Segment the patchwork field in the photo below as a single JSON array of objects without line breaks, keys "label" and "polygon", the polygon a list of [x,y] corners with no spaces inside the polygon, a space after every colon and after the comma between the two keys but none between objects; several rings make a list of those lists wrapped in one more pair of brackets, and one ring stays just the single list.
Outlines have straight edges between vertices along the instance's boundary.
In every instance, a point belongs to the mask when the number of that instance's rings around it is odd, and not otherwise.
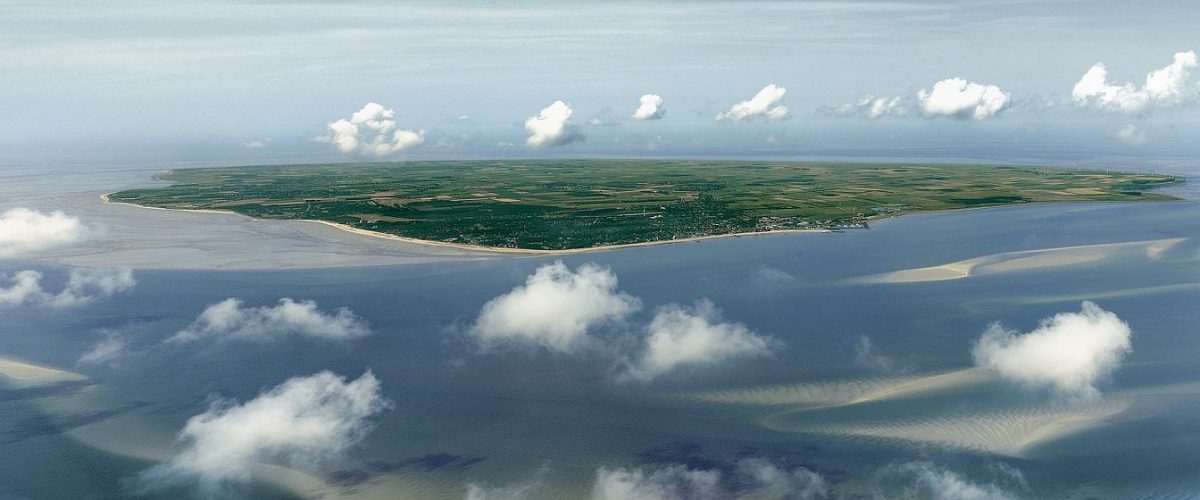
[{"label": "patchwork field", "polygon": [[464,245],[542,250],[563,250],[750,232],[797,229],[831,229],[862,226],[874,218],[903,213],[1040,202],[1169,200],[1173,197],[1146,191],[1182,181],[1171,176],[1031,167],[905,164],[834,164],[771,162],[648,160],[493,160],[474,161],[264,166],[177,170],[159,176],[174,183],[166,188],[128,190],[109,195],[110,200],[160,208],[226,210],[260,218],[320,220],[408,238]]}]

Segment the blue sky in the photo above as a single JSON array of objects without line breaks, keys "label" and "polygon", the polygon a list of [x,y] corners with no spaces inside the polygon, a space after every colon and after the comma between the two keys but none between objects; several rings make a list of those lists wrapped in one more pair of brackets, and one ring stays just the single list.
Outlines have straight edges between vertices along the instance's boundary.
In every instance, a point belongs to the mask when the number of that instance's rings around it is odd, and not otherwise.
[{"label": "blue sky", "polygon": [[[29,2],[18,0],[0,6],[0,142],[10,153],[0,163],[140,159],[215,161],[376,159],[373,154],[345,153],[311,138],[331,135],[327,127],[374,101],[394,111],[394,128],[421,133],[421,144],[388,153],[384,159],[580,155],[825,155],[920,150],[913,155],[986,157],[1002,150],[1093,149],[1137,156],[1191,151],[1197,133],[1196,75],[1184,75],[1182,95],[1144,109],[1117,111],[1074,101],[1072,87],[1097,61],[1106,64],[1111,84],[1144,84],[1147,73],[1170,65],[1176,53],[1200,49],[1200,6],[1189,2],[1021,1],[934,2],[515,2],[503,8],[490,3],[309,1],[287,2]],[[1001,111],[982,119],[926,114],[917,93],[952,77],[998,89],[1006,98]],[[558,99],[566,103],[578,142],[530,148],[525,122]],[[786,89],[787,119],[753,118],[736,123],[713,119],[770,83]],[[907,116],[837,116],[836,107],[857,102],[866,94],[900,99]],[[634,120],[631,116],[643,94],[661,95],[666,114],[658,120]]]}]

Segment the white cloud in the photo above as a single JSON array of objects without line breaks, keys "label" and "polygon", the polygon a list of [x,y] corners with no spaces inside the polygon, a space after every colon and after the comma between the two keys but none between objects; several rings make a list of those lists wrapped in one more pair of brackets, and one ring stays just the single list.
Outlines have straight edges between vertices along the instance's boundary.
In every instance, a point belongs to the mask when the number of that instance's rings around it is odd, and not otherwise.
[{"label": "white cloud", "polygon": [[1116,131],[1114,135],[1117,140],[1124,144],[1131,146],[1140,146],[1145,145],[1148,139],[1146,133],[1139,127],[1136,124],[1130,123],[1123,126]]},{"label": "white cloud", "polygon": [[1172,64],[1148,74],[1143,85],[1128,83],[1121,85],[1108,83],[1107,67],[1102,63],[1097,63],[1091,67],[1075,85],[1072,92],[1073,99],[1077,105],[1094,107],[1103,110],[1133,113],[1140,113],[1155,107],[1167,107],[1196,102],[1200,95],[1200,83],[1193,78],[1192,71],[1198,64],[1197,54],[1193,51],[1175,53]]},{"label": "white cloud", "polygon": [[771,267],[761,266],[754,270],[751,276],[750,281],[753,288],[764,291],[773,291],[796,283],[797,279],[789,273],[783,270]]},{"label": "white cloud", "polygon": [[137,284],[131,269],[123,268],[114,269],[98,268],[75,268],[70,271],[66,287],[58,294],[53,297],[51,305],[58,307],[68,307],[86,304],[98,299],[110,297],[117,293],[127,291],[133,288]]},{"label": "white cloud", "polygon": [[213,495],[229,484],[249,480],[256,464],[272,464],[307,469],[314,469],[340,456],[364,437],[371,427],[371,418],[391,405],[381,396],[379,382],[370,371],[350,383],[327,370],[311,376],[292,378],[240,406],[233,401],[218,401],[202,414],[190,418],[179,436],[186,447],[170,461],[147,470],[141,476],[142,486],[148,491],[189,481],[197,481],[204,492]]},{"label": "white cloud", "polygon": [[641,469],[601,468],[597,471],[591,496],[593,500],[678,500],[693,499],[698,500],[720,498],[720,472],[711,470],[690,470],[682,466],[673,466],[653,471],[648,474]]},{"label": "white cloud", "polygon": [[101,340],[79,358],[77,362],[82,365],[90,365],[94,366],[101,365],[112,364],[117,360],[122,357],[126,349],[126,342],[120,331],[104,329],[99,332],[105,336]]},{"label": "white cloud", "polygon": [[[1009,489],[997,483],[980,483],[971,481],[951,471],[928,462],[912,462],[903,464],[890,466],[883,469],[881,474],[900,480],[894,486],[896,490],[905,492],[900,496],[889,496],[889,498],[943,500],[1014,500],[1020,497]],[[1025,489],[1024,479],[1019,472],[1009,467],[999,467],[1004,476],[1005,482],[1018,489]]]},{"label": "white cloud", "polygon": [[133,288],[136,284],[131,269],[80,268],[69,270],[68,279],[63,289],[57,295],[45,291],[41,284],[43,276],[40,272],[29,270],[21,271],[14,274],[9,287],[0,287],[0,304],[35,304],[61,308],[81,306],[102,298],[106,298]]},{"label": "white cloud", "polygon": [[740,323],[721,322],[719,310],[709,300],[698,300],[693,308],[672,304],[658,308],[653,319],[646,329],[645,349],[638,360],[624,373],[624,378],[642,381],[647,381],[681,366],[692,365],[708,365],[735,358],[767,355],[775,342],[767,337],[759,336]]},{"label": "white cloud", "polygon": [[891,371],[894,366],[893,360],[881,354],[877,351],[869,337],[860,335],[856,348],[855,365],[868,369],[884,371]]},{"label": "white cloud", "polygon": [[46,300],[47,296],[40,284],[42,274],[32,270],[26,270],[15,273],[11,279],[7,278],[4,280],[12,283],[7,287],[0,287],[0,304],[20,304],[30,302],[40,302]]},{"label": "white cloud", "polygon": [[501,486],[490,486],[473,483],[469,484],[467,489],[466,500],[524,500],[530,498],[544,486],[544,478],[549,472],[549,468],[543,465],[530,478],[513,484]]},{"label": "white cloud", "polygon": [[762,89],[753,97],[749,100],[739,102],[731,106],[729,110],[718,114],[715,120],[738,122],[754,118],[773,119],[782,119],[788,117],[790,113],[787,107],[780,102],[786,93],[786,89],[770,83]]},{"label": "white cloud", "polygon": [[273,307],[244,307],[240,299],[230,298],[208,306],[191,325],[169,338],[167,342],[186,342],[209,338],[216,340],[244,340],[262,342],[276,340],[289,336],[309,337],[330,340],[349,340],[366,336],[371,333],[369,326],[346,307],[338,308],[334,314],[327,314],[319,310],[316,302],[310,300],[296,302],[289,298],[280,299],[279,304]]},{"label": "white cloud", "polygon": [[638,468],[601,468],[597,470],[591,496],[592,500],[694,500],[740,498],[785,498],[797,500],[812,500],[828,498],[828,485],[821,476],[805,468],[785,470],[764,459],[745,459],[738,463],[731,476],[723,476],[720,470],[689,469],[678,465],[665,467],[647,472]]},{"label": "white cloud", "polygon": [[584,136],[569,120],[573,112],[567,104],[560,100],[556,100],[549,106],[541,110],[538,115],[528,118],[524,125],[526,131],[529,135],[526,140],[527,145],[534,148],[538,148],[559,146],[583,140]]},{"label": "white cloud", "polygon": [[910,112],[910,103],[903,97],[898,96],[892,97],[878,97],[867,93],[854,104],[845,104],[832,108],[821,108],[825,113],[837,116],[856,116],[869,119],[876,119],[889,116],[908,116]]},{"label": "white cloud", "polygon": [[78,218],[66,215],[63,211],[56,211],[46,214],[28,208],[12,208],[0,215],[0,258],[23,255],[41,250],[74,243],[84,240],[88,234],[88,229]]},{"label": "white cloud", "polygon": [[1033,388],[1050,388],[1063,394],[1084,397],[1098,394],[1095,384],[1110,375],[1120,364],[1124,355],[1131,351],[1131,331],[1128,325],[1115,315],[1090,302],[1083,302],[1080,313],[1061,313],[1042,321],[1038,328],[1026,334],[1007,330],[998,324],[992,324],[976,343],[973,352],[976,364],[996,371],[1003,377]]},{"label": "white cloud", "polygon": [[640,97],[640,102],[639,107],[633,112],[633,118],[637,120],[655,120],[660,119],[665,116],[666,110],[662,107],[663,103],[663,99],[659,96],[654,94],[646,94]]},{"label": "white cloud", "polygon": [[413,148],[424,143],[425,130],[398,130],[394,110],[374,102],[370,102],[348,119],[340,119],[328,124],[329,135],[316,138],[315,140],[332,144],[341,152],[347,154],[354,153],[380,157]]},{"label": "white cloud", "polygon": [[992,117],[1007,108],[1011,102],[1010,96],[995,85],[985,85],[958,78],[950,78],[934,83],[932,90],[921,89],[917,94],[919,108],[924,115],[930,117],[944,117],[981,120]]},{"label": "white cloud", "polygon": [[738,465],[738,474],[746,478],[751,493],[754,498],[770,498],[800,500],[811,500],[828,498],[828,486],[823,477],[812,471],[802,467],[797,468],[787,471],[766,460],[759,458],[741,460]]},{"label": "white cloud", "polygon": [[266,138],[249,141],[243,144],[246,148],[251,149],[260,149],[265,147],[272,143],[275,140],[271,137],[266,137]]},{"label": "white cloud", "polygon": [[588,330],[602,323],[622,321],[640,308],[640,300],[617,290],[617,277],[610,269],[591,263],[582,265],[574,273],[560,261],[540,267],[528,277],[524,285],[516,287],[510,292],[495,298],[485,304],[470,332],[481,345],[486,347],[505,342],[517,342],[538,345],[555,352],[571,352],[584,346]]}]

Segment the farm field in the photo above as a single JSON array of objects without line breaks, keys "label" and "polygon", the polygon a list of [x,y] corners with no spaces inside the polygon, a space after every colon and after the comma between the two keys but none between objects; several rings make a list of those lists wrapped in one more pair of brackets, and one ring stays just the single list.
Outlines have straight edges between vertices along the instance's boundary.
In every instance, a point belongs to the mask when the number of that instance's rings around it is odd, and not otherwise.
[{"label": "farm field", "polygon": [[175,170],[158,176],[174,184],[163,188],[126,190],[109,195],[111,201],[170,209],[227,210],[258,218],[319,220],[402,237],[452,244],[530,250],[566,250],[753,232],[860,227],[877,218],[904,213],[1045,202],[1126,201],[1170,200],[1170,196],[1149,192],[1153,188],[1181,182],[1179,178],[1159,175],[1017,166],[901,164],[838,164],[753,161],[618,160],[490,160],[351,164],[260,166]]}]

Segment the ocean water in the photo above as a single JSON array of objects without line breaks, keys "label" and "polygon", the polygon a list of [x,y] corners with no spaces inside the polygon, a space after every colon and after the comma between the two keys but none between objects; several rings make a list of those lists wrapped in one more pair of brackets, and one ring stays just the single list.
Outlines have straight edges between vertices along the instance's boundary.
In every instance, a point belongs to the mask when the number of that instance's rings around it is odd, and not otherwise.
[{"label": "ocean water", "polygon": [[[274,270],[212,270],[135,269],[136,288],[82,308],[58,310],[27,306],[0,308],[0,357],[73,372],[80,377],[37,387],[6,386],[0,399],[0,498],[109,498],[133,495],[138,473],[178,452],[177,434],[189,417],[202,413],[215,398],[247,400],[291,377],[327,370],[352,378],[372,370],[392,404],[361,444],[339,460],[299,477],[265,474],[237,494],[251,497],[462,498],[469,484],[500,486],[537,480],[534,498],[586,497],[599,467],[638,467],[648,471],[674,465],[729,472],[744,458],[761,458],[785,468],[804,467],[824,476],[835,499],[903,495],[895,478],[907,463],[930,463],[978,485],[993,485],[1021,498],[1194,498],[1200,495],[1200,233],[1200,205],[1185,202],[1036,205],[904,216],[841,233],[754,236],[558,257],[455,258],[393,265]],[[611,268],[623,291],[640,298],[644,306],[628,323],[594,332],[613,347],[566,355],[533,350],[479,350],[465,333],[487,300],[509,291],[540,266],[559,259],[572,268],[590,261]],[[1024,332],[1056,313],[1077,311],[1089,299],[1131,325],[1133,349],[1096,398],[1077,400],[1020,388],[973,366],[971,347],[993,321]],[[647,383],[626,383],[616,376],[625,349],[660,305],[712,300],[724,317],[779,341],[773,356],[678,370]],[[163,340],[189,325],[206,306],[230,297],[268,306],[285,297],[316,300],[325,311],[345,305],[371,324],[374,335],[342,343],[300,339],[266,343],[164,345]],[[975,260],[973,273],[959,279],[891,282],[889,273]],[[78,362],[108,329],[127,337],[126,354],[109,366]],[[56,289],[70,269],[58,261],[0,259],[0,275],[33,268],[45,273],[47,288]],[[858,349],[865,336],[883,362],[864,363]],[[25,201],[43,200],[32,187]],[[173,498],[185,490],[158,493]]]}]

